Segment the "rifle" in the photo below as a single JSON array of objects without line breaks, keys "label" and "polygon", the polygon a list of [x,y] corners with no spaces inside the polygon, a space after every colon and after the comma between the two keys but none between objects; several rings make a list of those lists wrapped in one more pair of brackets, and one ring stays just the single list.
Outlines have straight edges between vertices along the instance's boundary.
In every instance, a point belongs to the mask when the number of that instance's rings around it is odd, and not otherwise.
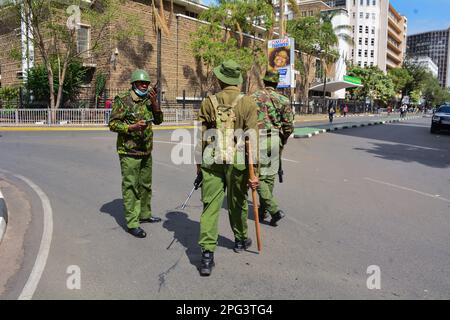
[{"label": "rifle", "polygon": [[190,193],[189,193],[188,197],[181,207],[181,208],[183,211],[187,204],[187,203],[191,197],[194,191],[198,189],[202,184],[203,177],[202,176],[202,172],[200,171],[197,176],[194,182],[194,186]]}]

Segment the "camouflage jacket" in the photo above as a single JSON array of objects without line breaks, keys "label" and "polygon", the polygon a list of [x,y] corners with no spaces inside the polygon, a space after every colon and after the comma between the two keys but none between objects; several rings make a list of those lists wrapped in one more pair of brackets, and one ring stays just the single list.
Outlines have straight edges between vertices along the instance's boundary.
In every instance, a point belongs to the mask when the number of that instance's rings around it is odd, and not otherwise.
[{"label": "camouflage jacket", "polygon": [[[153,143],[153,136],[152,123],[157,125],[163,122],[163,112],[152,112],[151,101],[147,98],[143,99],[139,97],[131,90],[130,90],[115,97],[111,116],[109,122],[109,127],[111,131],[118,133],[117,142],[117,150],[120,155],[137,156],[146,156],[151,154]],[[129,132],[128,127],[140,120],[144,120],[149,121],[147,128],[142,131]]]},{"label": "camouflage jacket", "polygon": [[293,123],[294,119],[294,115],[288,98],[280,94],[274,89],[270,87],[254,92],[253,97],[255,98],[258,108],[258,125],[259,129],[264,129],[268,130],[273,129],[278,129],[280,133],[280,137],[282,145],[286,144],[289,137],[293,132],[294,128]]}]

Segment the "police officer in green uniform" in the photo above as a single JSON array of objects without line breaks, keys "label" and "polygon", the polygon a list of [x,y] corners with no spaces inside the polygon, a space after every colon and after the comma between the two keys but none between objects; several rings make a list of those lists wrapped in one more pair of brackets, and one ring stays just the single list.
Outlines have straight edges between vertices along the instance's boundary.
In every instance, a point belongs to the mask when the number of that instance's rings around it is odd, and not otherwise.
[{"label": "police officer in green uniform", "polygon": [[263,79],[265,88],[254,93],[253,95],[258,106],[258,126],[260,130],[260,182],[258,190],[260,200],[259,217],[261,222],[269,215],[271,216],[270,225],[277,226],[278,221],[282,219],[285,215],[279,208],[273,194],[276,175],[278,171],[280,162],[281,152],[289,137],[294,131],[293,123],[294,117],[289,99],[276,91],[277,85],[279,81],[279,72],[267,71]]},{"label": "police officer in green uniform", "polygon": [[[212,144],[211,140],[202,139],[202,165],[197,164],[197,169],[203,176],[202,193],[203,210],[200,220],[200,231],[199,244],[202,250],[201,264],[199,268],[200,276],[209,276],[214,265],[214,252],[216,248],[218,239],[218,220],[226,191],[230,225],[234,234],[235,240],[234,251],[238,253],[250,247],[252,241],[248,236],[247,216],[248,212],[247,193],[248,185],[255,190],[258,184],[258,177],[250,181],[247,165],[243,162],[230,161],[209,161],[208,145]],[[199,115],[199,120],[202,124],[202,132],[220,130],[227,123],[232,126],[232,132],[240,128],[246,132],[252,130],[257,133],[257,107],[252,97],[241,94],[238,87],[243,81],[240,66],[232,60],[227,60],[213,70],[222,90],[215,95],[207,97],[202,103]]]},{"label": "police officer in green uniform", "polygon": [[163,114],[157,100],[157,88],[150,88],[150,77],[146,71],[138,69],[131,74],[131,89],[126,92],[115,97],[109,124],[110,130],[118,133],[117,142],[117,151],[119,155],[122,178],[122,190],[126,221],[129,233],[139,238],[146,238],[146,233],[139,225],[145,222],[152,223],[161,222],[160,218],[152,216],[151,204],[152,186],[152,159],[151,155],[153,144],[153,138],[152,123],[157,125],[163,123]]}]

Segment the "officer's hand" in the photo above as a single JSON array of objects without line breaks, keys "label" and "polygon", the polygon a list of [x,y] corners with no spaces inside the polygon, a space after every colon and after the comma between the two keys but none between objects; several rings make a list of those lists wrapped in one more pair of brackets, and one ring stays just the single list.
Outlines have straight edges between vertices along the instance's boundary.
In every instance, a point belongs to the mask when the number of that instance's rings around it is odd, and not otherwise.
[{"label": "officer's hand", "polygon": [[130,131],[143,131],[147,126],[147,125],[145,120],[140,120],[134,124],[129,126],[128,129]]},{"label": "officer's hand", "polygon": [[156,90],[153,88],[149,88],[149,92],[148,94],[149,98],[152,103],[152,104],[156,104],[157,102],[157,90]]},{"label": "officer's hand", "polygon": [[249,177],[248,184],[248,185],[252,190],[256,190],[259,185],[259,178],[255,176],[253,180],[252,181]]}]

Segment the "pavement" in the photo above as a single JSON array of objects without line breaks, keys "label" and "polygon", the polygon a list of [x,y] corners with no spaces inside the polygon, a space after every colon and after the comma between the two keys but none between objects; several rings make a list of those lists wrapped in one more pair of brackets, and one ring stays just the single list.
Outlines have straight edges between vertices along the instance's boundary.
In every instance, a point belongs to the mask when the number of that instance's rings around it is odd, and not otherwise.
[{"label": "pavement", "polygon": [[[0,132],[0,150],[9,150],[0,156],[0,168],[10,174],[0,174],[0,187],[7,199],[27,199],[22,202],[8,204],[17,223],[31,219],[23,234],[22,259],[18,262],[6,257],[16,257],[0,246],[0,279],[6,277],[2,269],[4,261],[12,261],[17,271],[9,275],[0,299],[15,299],[20,296],[38,261],[45,262],[39,275],[33,276],[35,287],[25,297],[35,299],[251,299],[449,299],[450,244],[448,211],[450,206],[450,134],[430,135],[429,130],[430,118],[419,118],[382,125],[334,131],[311,139],[291,139],[283,153],[284,184],[276,184],[275,195],[287,215],[275,229],[266,223],[261,225],[263,248],[259,254],[254,247],[239,254],[233,253],[234,238],[229,226],[227,211],[222,209],[219,219],[219,245],[215,254],[216,266],[210,278],[200,278],[197,269],[201,254],[197,244],[202,206],[199,192],[194,192],[185,210],[179,209],[190,191],[195,177],[195,167],[189,163],[175,163],[170,160],[173,154],[180,152],[180,146],[168,129],[155,132],[153,158],[153,213],[164,219],[161,224],[143,225],[149,236],[138,240],[125,232],[119,161],[115,149],[116,134],[108,132]],[[367,287],[370,266],[378,266],[381,271],[381,288],[372,290]],[[44,207],[51,207],[53,229],[44,229],[46,217]],[[74,270],[80,270],[81,288],[70,287]],[[12,174],[24,177],[39,190],[14,179]],[[255,229],[251,213],[249,219],[249,235],[254,239]],[[2,188],[2,180],[12,183],[12,187]],[[43,260],[40,248],[49,249]],[[23,214],[30,207],[33,215]],[[183,145],[188,146],[193,141],[185,140]]]},{"label": "pavement", "polygon": [[[410,116],[405,118],[395,117],[387,117],[379,118],[375,120],[369,120],[346,122],[335,123],[329,124],[331,123],[321,125],[301,127],[296,127],[294,133],[294,138],[310,138],[316,135],[332,131],[346,129],[350,128],[354,128],[391,123],[420,118],[422,116]],[[341,119],[345,119],[342,116]]]}]

